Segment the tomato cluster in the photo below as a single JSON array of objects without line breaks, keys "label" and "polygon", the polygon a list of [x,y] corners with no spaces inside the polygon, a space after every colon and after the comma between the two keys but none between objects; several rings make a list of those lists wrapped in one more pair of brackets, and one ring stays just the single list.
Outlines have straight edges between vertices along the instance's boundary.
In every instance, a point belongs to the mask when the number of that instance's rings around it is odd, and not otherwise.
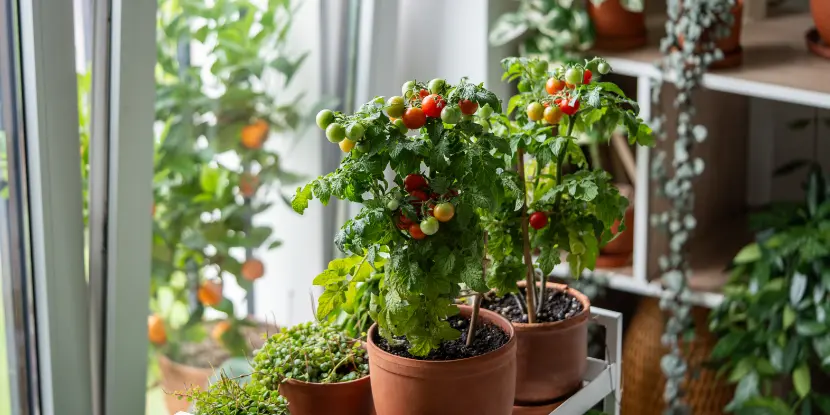
[{"label": "tomato cluster", "polygon": [[432,192],[425,177],[420,174],[414,173],[406,176],[404,180],[404,189],[408,195],[408,201],[416,210],[418,223],[414,221],[405,215],[403,211],[399,209],[400,203],[394,198],[387,203],[387,208],[393,212],[396,226],[401,230],[407,231],[413,239],[420,240],[434,234],[439,230],[440,222],[449,222],[455,215],[455,206],[447,200],[458,195],[457,191],[451,190],[442,196],[436,193]]},{"label": "tomato cluster", "polygon": [[[549,78],[545,85],[546,92],[554,98],[545,100],[541,102],[531,102],[526,109],[526,114],[529,120],[536,122],[542,120],[549,124],[558,124],[564,115],[573,116],[579,109],[580,102],[578,97],[571,97],[572,90],[580,85],[592,83],[593,73],[589,68],[571,67],[562,75],[556,75]],[[597,66],[597,71],[601,74],[607,74],[610,70],[610,66],[605,62],[600,62]]]}]

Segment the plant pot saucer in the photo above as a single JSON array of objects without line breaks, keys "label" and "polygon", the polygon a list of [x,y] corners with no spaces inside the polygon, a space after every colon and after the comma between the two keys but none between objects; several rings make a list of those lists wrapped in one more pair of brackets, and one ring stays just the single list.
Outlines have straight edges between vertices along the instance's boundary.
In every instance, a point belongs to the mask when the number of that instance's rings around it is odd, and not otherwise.
[{"label": "plant pot saucer", "polygon": [[556,409],[576,393],[574,392],[558,398],[551,402],[536,404],[527,404],[527,405],[515,403],[513,409],[512,415],[549,415],[552,411]]},{"label": "plant pot saucer", "polygon": [[818,56],[822,57],[826,59],[830,59],[830,46],[823,42],[819,35],[818,31],[815,27],[806,32],[805,37],[806,43],[809,50],[814,54]]},{"label": "plant pot saucer", "polygon": [[743,50],[740,46],[735,49],[729,52],[724,52],[724,56],[723,59],[713,62],[710,66],[711,69],[723,69],[736,67],[742,65],[743,55]]},{"label": "plant pot saucer", "polygon": [[631,253],[617,254],[609,254],[601,253],[596,260],[596,268],[620,268],[625,266],[629,264],[631,259]]}]

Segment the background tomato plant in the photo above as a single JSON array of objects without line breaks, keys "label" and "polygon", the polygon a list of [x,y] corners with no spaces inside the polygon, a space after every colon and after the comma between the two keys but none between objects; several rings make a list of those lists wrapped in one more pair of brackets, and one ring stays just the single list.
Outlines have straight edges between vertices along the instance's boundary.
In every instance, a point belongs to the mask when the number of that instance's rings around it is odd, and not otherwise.
[{"label": "background tomato plant", "polygon": [[[160,0],[158,19],[158,62],[156,68],[156,114],[154,206],[147,209],[154,217],[150,309],[162,317],[167,331],[167,342],[158,346],[175,359],[181,342],[200,341],[206,335],[203,323],[206,306],[200,299],[199,288],[209,281],[219,283],[230,278],[248,292],[262,271],[252,253],[278,247],[280,243],[272,238],[273,227],[254,224],[252,218],[270,207],[268,192],[275,192],[282,198],[281,186],[297,181],[297,176],[282,169],[280,155],[264,143],[275,136],[290,137],[309,121],[298,105],[299,97],[290,97],[282,93],[308,54],[292,55],[287,52],[287,35],[294,14],[289,1],[272,0],[266,3],[241,0],[218,0],[209,5],[201,0]],[[209,306],[227,314],[231,328],[220,332],[221,342],[232,355],[249,354],[248,343],[237,330],[245,322],[235,317],[249,314],[235,309],[230,299],[220,297]],[[190,61],[190,47],[204,48],[211,59],[197,64]],[[274,90],[280,91],[280,100],[275,95]]]}]

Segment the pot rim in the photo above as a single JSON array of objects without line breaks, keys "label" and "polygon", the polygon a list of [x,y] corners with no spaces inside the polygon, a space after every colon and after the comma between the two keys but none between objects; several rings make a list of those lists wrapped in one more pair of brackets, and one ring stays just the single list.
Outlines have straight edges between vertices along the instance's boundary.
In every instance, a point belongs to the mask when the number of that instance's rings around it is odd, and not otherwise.
[{"label": "pot rim", "polygon": [[308,382],[296,379],[290,378],[286,379],[284,383],[288,383],[297,386],[301,386],[311,388],[322,388],[326,387],[347,386],[365,382],[369,381],[371,373],[367,375],[357,379],[345,382],[325,383],[312,382]]},{"label": "pot rim", "polygon": [[[556,283],[548,281],[545,287],[555,289],[561,292],[566,291],[570,295],[578,299],[583,307],[582,311],[575,315],[560,321],[552,322],[529,323],[511,322],[517,331],[527,332],[528,331],[536,331],[552,329],[564,329],[581,323],[589,319],[591,303],[587,296],[575,289],[565,284]],[[526,287],[526,281],[522,280],[517,283],[517,287]],[[541,283],[537,282],[537,286]]]},{"label": "pot rim", "polygon": [[[493,324],[497,325],[508,334],[509,338],[507,342],[498,348],[489,352],[473,357],[449,360],[424,360],[414,359],[393,354],[386,351],[381,348],[374,342],[373,338],[378,326],[376,322],[371,326],[367,333],[367,339],[366,341],[370,348],[380,354],[380,361],[384,360],[388,361],[393,360],[402,365],[416,367],[427,365],[437,368],[451,366],[463,362],[466,364],[473,364],[482,361],[496,359],[504,354],[514,350],[517,342],[516,337],[516,330],[512,323],[504,317],[496,313],[480,307],[479,313],[479,317]],[[455,305],[461,310],[472,310],[471,306],[464,304]],[[507,328],[494,322],[499,319],[505,321]],[[372,362],[371,356],[369,361]]]}]

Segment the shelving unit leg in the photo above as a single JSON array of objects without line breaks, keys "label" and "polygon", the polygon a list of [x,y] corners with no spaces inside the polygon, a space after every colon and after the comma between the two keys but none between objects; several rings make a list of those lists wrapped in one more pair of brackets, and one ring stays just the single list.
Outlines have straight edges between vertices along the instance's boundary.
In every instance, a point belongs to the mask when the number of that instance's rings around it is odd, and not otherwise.
[{"label": "shelving unit leg", "polygon": [[[648,284],[648,246],[650,203],[649,205],[650,173],[650,148],[645,146],[638,146],[636,159],[637,165],[637,187],[635,191],[634,243],[633,276],[636,281],[643,284]],[[639,76],[637,84],[637,101],[640,107],[640,117],[647,121],[651,119],[651,79],[647,76]]]}]

